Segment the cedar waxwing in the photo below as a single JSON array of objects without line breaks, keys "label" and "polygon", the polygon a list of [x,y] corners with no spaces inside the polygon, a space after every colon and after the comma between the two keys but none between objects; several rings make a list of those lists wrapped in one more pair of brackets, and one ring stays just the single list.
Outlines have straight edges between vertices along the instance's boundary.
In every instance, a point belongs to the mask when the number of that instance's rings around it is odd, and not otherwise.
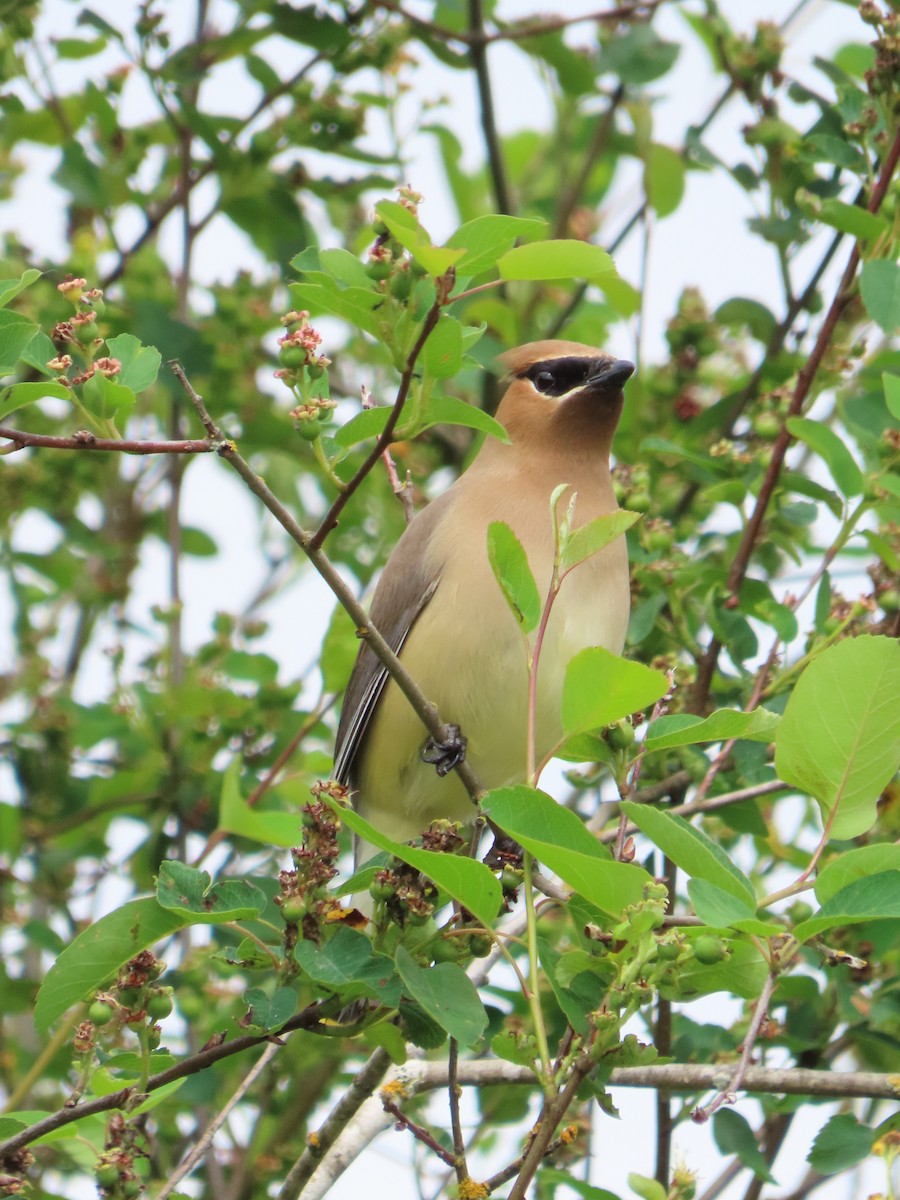
[{"label": "cedar waxwing", "polygon": [[[446,723],[458,725],[467,741],[466,758],[482,785],[488,789],[524,781],[526,771],[527,663],[522,634],[493,574],[487,551],[487,528],[492,521],[506,521],[522,543],[543,600],[550,585],[554,548],[549,496],[560,483],[577,493],[574,527],[617,509],[609,469],[610,444],[623,407],[622,387],[635,367],[589,346],[565,341],[540,341],[509,351],[500,357],[512,380],[496,412],[511,441],[487,438],[473,462],[450,489],[411,521],[388,560],[373,596],[371,618]],[[441,777],[422,757],[428,734],[416,713],[369,648],[361,646],[344,699],[336,743],[335,777],[351,789],[354,806],[365,819],[397,842],[413,840],[435,819],[444,818],[472,826],[476,811],[455,771]],[[629,617],[630,599],[625,538],[621,537],[572,571],[563,583],[551,613],[539,661],[535,740],[538,761],[561,739],[561,698],[566,665],[579,650],[597,645],[620,654]],[[374,851],[357,846],[357,866]]]}]

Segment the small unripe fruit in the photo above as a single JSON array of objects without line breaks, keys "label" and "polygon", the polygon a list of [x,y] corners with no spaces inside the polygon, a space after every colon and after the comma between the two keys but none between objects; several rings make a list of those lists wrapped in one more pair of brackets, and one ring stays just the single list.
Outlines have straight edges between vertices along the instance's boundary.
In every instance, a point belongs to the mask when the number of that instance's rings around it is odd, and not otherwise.
[{"label": "small unripe fruit", "polygon": [[302,898],[295,895],[286,897],[281,906],[282,916],[286,923],[295,924],[302,920],[306,913],[306,907]]},{"label": "small unripe fruit", "polygon": [[471,934],[468,940],[468,949],[473,956],[479,958],[486,957],[490,952],[493,946],[493,941],[487,934]]},{"label": "small unripe fruit", "polygon": [[389,260],[376,259],[368,262],[365,267],[366,273],[371,280],[380,281],[388,278],[391,272],[391,264]]},{"label": "small unripe fruit", "polygon": [[657,956],[660,961],[674,961],[680,956],[682,947],[677,942],[671,941],[660,941],[657,946]]},{"label": "small unripe fruit", "polygon": [[370,884],[369,891],[371,896],[377,901],[386,901],[392,898],[395,893],[395,887],[391,882],[380,881],[376,879]]},{"label": "small unripe fruit", "polygon": [[753,417],[752,424],[754,433],[759,437],[768,441],[774,440],[778,436],[781,426],[779,419],[774,412],[760,412]]},{"label": "small unripe fruit", "polygon": [[305,349],[298,345],[287,344],[282,346],[279,351],[279,360],[282,366],[291,370],[301,367],[306,363],[307,353]]},{"label": "small unripe fruit", "polygon": [[160,1020],[170,1015],[173,1010],[173,990],[168,988],[154,990],[147,999],[146,1008],[148,1015],[155,1020]]},{"label": "small unripe fruit", "polygon": [[106,1025],[113,1019],[115,1012],[114,1007],[106,1001],[96,1000],[90,1006],[88,1012],[88,1016],[91,1022],[96,1026],[100,1027]]},{"label": "small unripe fruit", "polygon": [[693,944],[694,955],[697,961],[704,965],[713,965],[722,961],[726,956],[726,948],[721,939],[711,935],[702,935]]},{"label": "small unripe fruit", "polygon": [[432,958],[435,963],[456,962],[460,956],[460,948],[457,944],[459,939],[441,937],[434,945],[431,950]]},{"label": "small unripe fruit", "polygon": [[321,421],[317,418],[313,418],[302,421],[298,426],[298,431],[301,437],[310,442],[316,441],[321,436]]},{"label": "small unripe fruit", "polygon": [[634,742],[635,738],[634,728],[629,720],[623,719],[606,729],[606,738],[610,747],[616,750],[625,750]]},{"label": "small unripe fruit", "polygon": [[113,1163],[102,1163],[95,1169],[95,1177],[99,1186],[105,1190],[109,1190],[115,1187],[119,1181],[119,1170]]},{"label": "small unripe fruit", "polygon": [[638,511],[645,511],[650,508],[652,502],[649,492],[640,491],[630,493],[627,499],[629,508]]}]

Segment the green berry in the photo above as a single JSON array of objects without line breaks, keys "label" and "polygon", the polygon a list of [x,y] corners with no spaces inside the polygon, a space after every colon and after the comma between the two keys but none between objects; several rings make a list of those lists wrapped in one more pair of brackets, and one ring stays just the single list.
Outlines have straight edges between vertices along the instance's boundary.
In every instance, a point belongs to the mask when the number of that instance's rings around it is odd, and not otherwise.
[{"label": "green berry", "polygon": [[95,1000],[90,1006],[88,1012],[88,1016],[90,1020],[95,1026],[100,1027],[106,1025],[113,1019],[115,1012],[114,1006],[105,1001],[99,1000]]},{"label": "green berry", "polygon": [[317,418],[312,418],[302,421],[298,426],[298,431],[301,437],[310,442],[316,441],[321,436],[321,421]]},{"label": "green berry", "polygon": [[721,939],[711,935],[704,935],[697,938],[693,945],[694,955],[698,962],[704,965],[713,965],[722,961],[726,956],[727,951],[725,945]]},{"label": "green berry", "polygon": [[628,719],[624,718],[606,730],[606,738],[612,749],[619,750],[624,750],[631,746],[635,739],[634,728]]},{"label": "green berry", "polygon": [[160,1020],[170,1015],[173,1010],[173,990],[170,986],[152,991],[148,997],[146,1005],[146,1011],[153,1020]]},{"label": "green berry", "polygon": [[468,948],[470,953],[475,957],[480,958],[485,957],[489,954],[493,947],[493,940],[486,934],[471,934],[468,939]]},{"label": "green berry", "polygon": [[457,938],[447,938],[441,937],[436,942],[431,949],[432,958],[435,963],[456,962],[460,956],[460,948],[457,943],[461,940]]},{"label": "green berry", "polygon": [[286,344],[281,347],[279,351],[279,361],[283,367],[293,370],[303,366],[306,362],[307,358],[307,351],[302,347],[295,344]]},{"label": "green berry", "polygon": [[303,900],[300,896],[293,895],[285,898],[281,906],[282,916],[286,923],[292,924],[296,924],[303,919],[306,914],[306,906]]}]

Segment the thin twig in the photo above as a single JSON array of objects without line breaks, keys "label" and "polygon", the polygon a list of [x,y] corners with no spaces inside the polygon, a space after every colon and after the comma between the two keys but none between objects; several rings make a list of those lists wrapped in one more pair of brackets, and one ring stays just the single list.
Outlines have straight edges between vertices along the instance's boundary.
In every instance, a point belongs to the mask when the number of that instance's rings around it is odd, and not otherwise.
[{"label": "thin twig", "polygon": [[475,74],[480,106],[481,121],[489,169],[497,212],[511,216],[513,209],[502,151],[496,124],[484,35],[482,0],[468,0],[469,28],[470,35],[477,40],[470,42],[470,58]]},{"label": "thin twig", "polygon": [[409,1130],[415,1138],[437,1155],[445,1165],[456,1168],[458,1174],[458,1167],[454,1155],[446,1150],[429,1131],[404,1114],[393,1101],[382,1097],[382,1101],[385,1111],[396,1119],[396,1128]]},{"label": "thin twig", "polygon": [[236,1106],[243,1098],[256,1080],[281,1047],[277,1042],[269,1042],[260,1057],[222,1108],[209,1123],[183,1160],[171,1174],[157,1194],[154,1200],[166,1200],[181,1180],[187,1176],[204,1156],[211,1145],[216,1134]]},{"label": "thin twig", "polygon": [[506,27],[494,32],[478,31],[470,29],[466,32],[452,30],[429,21],[405,9],[395,0],[377,0],[377,6],[402,17],[414,28],[431,37],[450,42],[457,42],[469,47],[489,45],[501,41],[520,41],[563,30],[577,24],[588,23],[604,23],[649,17],[664,0],[638,0],[633,4],[627,4],[570,18],[550,18],[532,23]]},{"label": "thin twig", "polygon": [[458,1183],[462,1185],[469,1176],[466,1160],[466,1148],[462,1128],[460,1109],[461,1090],[458,1079],[459,1045],[457,1039],[451,1038],[449,1043],[448,1064],[448,1093],[454,1151],[452,1165],[455,1171]]},{"label": "thin twig", "polygon": [[[0,1156],[7,1155],[54,1131],[84,1117],[126,1107],[134,1094],[134,1086],[127,1086],[107,1095],[53,1113],[0,1143]],[[211,1046],[191,1055],[167,1069],[149,1077],[145,1090],[148,1094],[172,1082],[198,1073],[228,1057],[267,1042],[270,1035],[255,1036],[245,1035]],[[323,1017],[335,1014],[336,1007],[332,1001],[313,1002],[289,1020],[279,1031],[280,1038],[295,1030],[314,1028]]]},{"label": "thin twig", "polygon": [[[752,799],[778,792],[788,790],[788,785],[779,780],[771,780],[766,782],[720,795],[697,803],[689,802],[666,809],[669,813],[681,816],[688,816],[703,812],[710,812],[748,799]],[[599,834],[600,842],[609,843],[615,841],[618,830],[610,830]],[[625,835],[637,832],[638,827],[630,823],[625,826]]]},{"label": "thin twig", "polygon": [[[204,439],[151,441],[105,438],[98,437],[84,429],[69,437],[42,435],[0,426],[0,437],[14,443],[17,450],[27,447],[79,451],[109,451],[142,455],[174,454],[178,455],[208,453],[218,448]],[[12,447],[5,447],[2,453],[14,452]]]},{"label": "thin twig", "polygon": [[737,1065],[727,1085],[721,1089],[709,1104],[697,1108],[691,1116],[696,1123],[705,1123],[723,1103],[733,1103],[737,1092],[742,1089],[744,1077],[748,1070],[758,1036],[763,1024],[767,1017],[769,1004],[778,981],[778,974],[771,970],[756,1002],[747,1033],[744,1039],[741,1054]]},{"label": "thin twig", "polygon": [[412,381],[418,359],[430,334],[438,322],[442,308],[447,301],[454,282],[452,266],[448,273],[436,280],[437,295],[434,303],[424,319],[422,328],[407,358],[394,404],[384,429],[364,461],[336,498],[314,534],[306,536],[309,548],[306,552],[318,551],[331,530],[336,527],[341,512],[379,460],[393,439],[394,431],[403,409]]}]

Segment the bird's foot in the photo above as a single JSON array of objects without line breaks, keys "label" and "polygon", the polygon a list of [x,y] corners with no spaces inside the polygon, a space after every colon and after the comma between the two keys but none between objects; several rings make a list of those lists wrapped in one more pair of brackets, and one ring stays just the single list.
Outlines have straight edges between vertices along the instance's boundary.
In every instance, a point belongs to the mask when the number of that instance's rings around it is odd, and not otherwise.
[{"label": "bird's foot", "polygon": [[421,758],[424,762],[434,765],[439,777],[443,777],[466,759],[467,740],[457,725],[450,724],[446,726],[447,732],[447,738],[439,742],[431,736],[427,739],[421,751]]}]

